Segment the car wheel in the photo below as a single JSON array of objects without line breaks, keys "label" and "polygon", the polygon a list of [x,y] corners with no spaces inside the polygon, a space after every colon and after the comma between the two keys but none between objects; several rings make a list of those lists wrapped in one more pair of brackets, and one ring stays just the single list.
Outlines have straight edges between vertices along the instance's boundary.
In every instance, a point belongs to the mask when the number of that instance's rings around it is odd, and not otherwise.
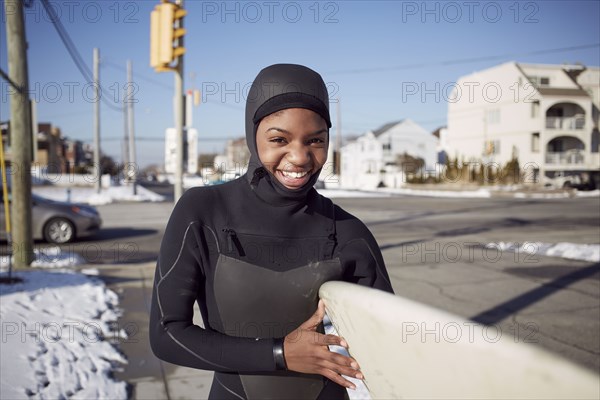
[{"label": "car wheel", "polygon": [[58,244],[67,243],[73,240],[75,236],[75,230],[72,222],[65,218],[55,218],[46,223],[44,230],[44,238],[47,242],[52,243]]}]

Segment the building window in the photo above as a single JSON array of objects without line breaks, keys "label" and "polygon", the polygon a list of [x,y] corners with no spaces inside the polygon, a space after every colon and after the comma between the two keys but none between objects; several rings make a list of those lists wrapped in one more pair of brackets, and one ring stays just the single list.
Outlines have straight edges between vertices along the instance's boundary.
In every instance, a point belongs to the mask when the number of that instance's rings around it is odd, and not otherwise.
[{"label": "building window", "polygon": [[535,132],[537,133],[532,133],[531,147],[531,151],[535,153],[539,152],[540,135],[539,132]]},{"label": "building window", "polygon": [[496,124],[500,123],[500,109],[495,108],[497,109],[492,109],[487,111],[486,114],[486,119],[488,124]]},{"label": "building window", "polygon": [[384,152],[386,150],[389,150],[387,151],[391,150],[391,143],[385,143],[383,144],[383,148]]},{"label": "building window", "polygon": [[535,87],[548,86],[550,85],[550,79],[549,77],[545,77],[531,76],[532,77],[528,77],[531,82]]},{"label": "building window", "polygon": [[484,142],[484,155],[496,155],[500,153],[500,141],[498,140],[489,140]]},{"label": "building window", "polygon": [[539,101],[533,101],[531,104],[531,117],[534,118],[538,118],[540,105]]}]

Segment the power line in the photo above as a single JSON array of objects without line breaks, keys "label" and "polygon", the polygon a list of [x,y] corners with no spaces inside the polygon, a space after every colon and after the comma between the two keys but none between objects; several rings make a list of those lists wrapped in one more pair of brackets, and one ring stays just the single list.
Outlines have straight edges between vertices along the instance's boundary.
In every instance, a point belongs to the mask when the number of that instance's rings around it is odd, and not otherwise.
[{"label": "power line", "polygon": [[600,43],[596,43],[594,44],[590,44],[550,49],[537,50],[532,52],[505,54],[503,55],[494,55],[471,58],[448,60],[429,63],[420,63],[408,64],[386,67],[360,68],[361,69],[342,70],[326,72],[325,75],[342,74],[356,74],[389,71],[423,68],[437,66],[443,66],[474,63],[485,61],[488,61],[533,55],[548,54],[600,47]]},{"label": "power line", "polygon": [[[55,28],[68,52],[78,69],[86,81],[90,84],[94,81],[92,77],[92,73],[75,46],[67,31],[52,7],[49,5],[48,0],[41,0],[43,6],[50,17],[50,20]],[[105,100],[104,96],[101,95],[107,93],[104,88],[100,85],[101,94],[100,99],[106,105],[113,110],[122,112],[122,108],[114,105]]]},{"label": "power line", "polygon": [[[172,86],[156,80],[145,76],[141,74],[137,73],[135,75],[136,79],[140,79],[145,81],[156,85],[169,90],[171,90],[174,88]],[[125,68],[115,63],[105,60],[101,63],[101,65],[105,65],[115,69],[122,70],[120,71],[126,72]]]}]

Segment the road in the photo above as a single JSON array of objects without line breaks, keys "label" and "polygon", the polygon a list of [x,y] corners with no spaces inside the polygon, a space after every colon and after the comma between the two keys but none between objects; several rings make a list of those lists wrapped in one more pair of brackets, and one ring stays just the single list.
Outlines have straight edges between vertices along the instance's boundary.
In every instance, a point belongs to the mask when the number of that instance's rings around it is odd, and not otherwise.
[{"label": "road", "polygon": [[[600,243],[600,198],[583,198],[546,200],[504,199],[449,199],[418,197],[337,199],[336,203],[365,221],[379,242],[396,293],[493,327],[497,335],[507,335],[515,340],[541,345],[595,371],[600,370],[600,264],[524,253],[516,253],[485,247],[486,243],[509,242],[547,242]],[[125,264],[151,261],[156,258],[172,203],[122,203],[98,207],[104,219],[104,229],[90,240],[64,246],[81,254],[91,263],[108,264]],[[444,340],[443,328],[423,327],[423,335],[437,335]]]}]

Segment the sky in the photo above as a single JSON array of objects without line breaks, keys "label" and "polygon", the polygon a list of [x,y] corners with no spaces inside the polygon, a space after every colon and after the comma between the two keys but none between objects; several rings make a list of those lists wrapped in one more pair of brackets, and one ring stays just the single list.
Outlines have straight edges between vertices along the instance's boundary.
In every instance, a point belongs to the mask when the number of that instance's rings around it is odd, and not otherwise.
[{"label": "sky", "polygon": [[[226,1],[200,1],[186,0],[184,78],[186,89],[200,89],[202,102],[193,112],[193,126],[199,131],[199,153],[223,152],[226,139],[244,137],[244,114],[245,96],[253,79],[262,68],[275,63],[296,63],[305,65],[319,72],[328,86],[334,133],[337,128],[337,106],[340,108],[341,132],[344,137],[361,134],[392,121],[409,118],[430,132],[446,124],[448,87],[462,76],[509,61],[542,64],[582,63],[589,66],[600,66],[600,1]],[[156,73],[149,65],[149,23],[151,10],[160,1],[74,1],[49,1],[86,65],[91,71],[93,48],[99,48],[101,57],[100,78],[104,93],[101,109],[101,150],[121,163],[124,121],[121,109],[127,85],[126,61],[132,61],[137,162],[141,166],[164,163],[164,130],[173,125],[174,76],[172,72]],[[38,101],[38,121],[51,123],[61,129],[63,136],[93,143],[93,93],[63,44],[40,0],[29,0],[25,11],[28,54],[30,96]],[[5,14],[2,9],[0,33],[0,68],[8,73]],[[1,80],[0,120],[9,120],[8,84]]]}]

